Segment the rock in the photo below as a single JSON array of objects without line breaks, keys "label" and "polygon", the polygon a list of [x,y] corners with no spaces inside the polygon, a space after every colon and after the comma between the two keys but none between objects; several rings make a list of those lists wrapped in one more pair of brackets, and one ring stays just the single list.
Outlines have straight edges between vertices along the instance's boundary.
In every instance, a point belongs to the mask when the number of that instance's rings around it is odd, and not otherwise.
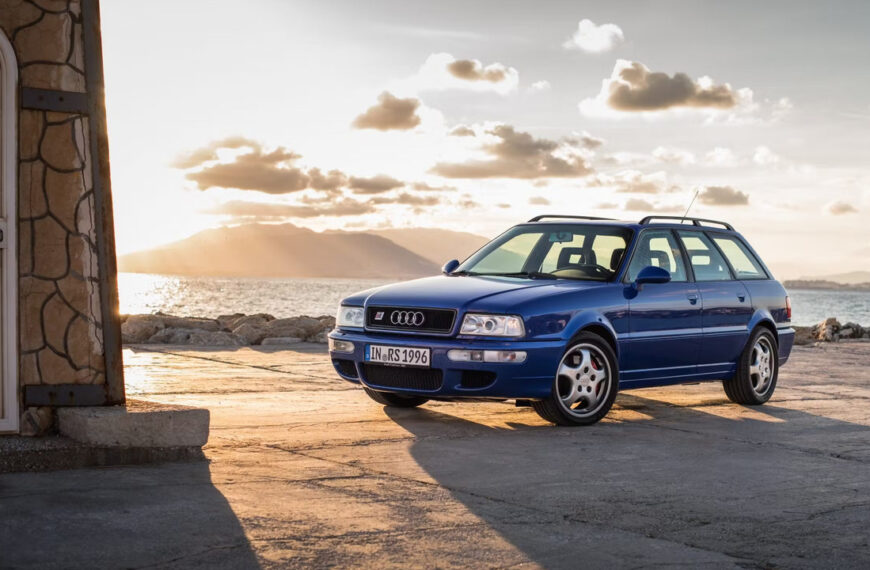
[{"label": "rock", "polygon": [[206,331],[198,329],[170,328],[164,328],[148,339],[148,344],[163,344],[180,345],[203,346],[242,346],[247,344],[246,341],[235,334],[223,331]]},{"label": "rock", "polygon": [[179,317],[171,315],[166,315],[158,312],[155,316],[161,317],[165,327],[171,328],[190,329],[196,329],[214,332],[218,331],[222,328],[219,322],[214,319],[190,317]]},{"label": "rock", "polygon": [[199,346],[243,346],[248,344],[246,340],[232,333],[221,331],[208,332],[196,331],[189,336],[188,344]]},{"label": "rock", "polygon": [[334,316],[321,316],[316,319],[322,323],[326,329],[330,330],[335,327],[336,320]]},{"label": "rock", "polygon": [[124,321],[121,326],[122,338],[122,342],[128,344],[142,343],[147,341],[165,327],[161,318],[153,315],[130,315]]},{"label": "rock", "polygon": [[262,339],[261,345],[266,346],[288,345],[295,344],[302,342],[302,338],[296,337],[270,337]]},{"label": "rock", "polygon": [[855,332],[853,328],[846,326],[840,330],[839,335],[840,338],[846,338],[844,339],[852,338],[854,332]]},{"label": "rock", "polygon": [[276,319],[268,323],[267,328],[267,337],[290,337],[307,338],[315,335],[325,328],[325,325],[318,320],[307,316],[296,317],[281,319]]},{"label": "rock", "polygon": [[53,408],[45,406],[41,407],[29,407],[21,414],[20,433],[23,436],[35,437],[44,435],[52,428],[54,421]]},{"label": "rock", "polygon": [[233,330],[235,321],[246,315],[242,313],[233,313],[235,314],[223,315],[218,316],[216,320],[217,320],[223,330]]},{"label": "rock", "polygon": [[147,344],[168,344],[181,345],[188,344],[191,334],[198,331],[192,329],[163,328],[147,340]]},{"label": "rock", "polygon": [[813,336],[816,340],[828,342],[836,342],[839,338],[839,331],[841,327],[839,321],[835,318],[831,317],[813,327],[812,332]]},{"label": "rock", "polygon": [[327,337],[329,330],[324,330],[311,337],[305,340],[309,342],[325,344],[328,342],[328,337]]},{"label": "rock", "polygon": [[816,340],[813,334],[813,327],[804,327],[794,326],[795,334],[794,345],[807,345],[812,344]]},{"label": "rock", "polygon": [[274,316],[264,313],[259,313],[261,314],[244,315],[232,322],[231,330],[233,330],[247,324],[257,327],[265,327],[270,322],[275,320]]},{"label": "rock", "polygon": [[247,344],[255,345],[260,343],[267,334],[265,326],[259,326],[249,323],[243,323],[242,325],[233,329],[231,333],[245,340]]}]

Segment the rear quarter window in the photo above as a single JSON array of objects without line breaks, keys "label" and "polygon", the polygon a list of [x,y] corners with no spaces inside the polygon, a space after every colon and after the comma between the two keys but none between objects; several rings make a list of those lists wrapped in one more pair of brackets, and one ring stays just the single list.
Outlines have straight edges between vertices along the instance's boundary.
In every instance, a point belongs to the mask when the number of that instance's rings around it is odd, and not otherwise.
[{"label": "rear quarter window", "polygon": [[713,240],[723,253],[735,272],[737,279],[745,280],[758,279],[767,279],[768,276],[761,265],[756,258],[741,241],[734,237],[726,236],[714,235]]}]

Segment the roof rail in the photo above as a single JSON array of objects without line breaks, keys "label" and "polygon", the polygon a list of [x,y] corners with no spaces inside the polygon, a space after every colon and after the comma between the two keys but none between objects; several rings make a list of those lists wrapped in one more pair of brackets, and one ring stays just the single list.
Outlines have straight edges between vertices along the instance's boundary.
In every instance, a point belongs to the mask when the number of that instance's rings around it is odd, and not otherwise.
[{"label": "roof rail", "polygon": [[668,216],[654,215],[645,217],[639,222],[642,226],[651,223],[651,220],[657,219],[685,221],[691,221],[694,226],[702,226],[706,224],[717,224],[723,226],[730,231],[734,231],[734,227],[730,224],[726,222],[708,219],[679,216]]},{"label": "roof rail", "polygon": [[609,218],[588,216],[564,215],[540,215],[532,218],[527,222],[536,222],[541,220],[545,218],[566,219],[572,219],[595,220],[613,220],[613,218]]}]

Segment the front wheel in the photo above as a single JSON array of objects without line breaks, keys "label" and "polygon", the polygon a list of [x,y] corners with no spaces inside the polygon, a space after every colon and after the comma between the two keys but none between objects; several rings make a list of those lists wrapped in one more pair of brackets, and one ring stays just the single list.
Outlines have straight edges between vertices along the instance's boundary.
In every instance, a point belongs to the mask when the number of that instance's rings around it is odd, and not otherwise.
[{"label": "front wheel", "polygon": [[584,332],[575,337],[564,354],[557,369],[550,396],[544,400],[531,402],[533,409],[544,419],[556,424],[565,426],[588,425],[596,423],[608,413],[618,392],[619,377],[617,360],[614,350],[602,337],[593,333]]},{"label": "front wheel", "polygon": [[364,386],[365,393],[374,401],[382,405],[392,407],[411,408],[419,406],[427,402],[428,398],[416,396],[407,396],[393,393],[376,391]]},{"label": "front wheel", "polygon": [[730,379],[722,382],[727,396],[733,402],[744,405],[759,405],[768,401],[774,392],[778,377],[778,351],[776,339],[768,329],[760,327],[753,332],[738,362],[737,373]]}]

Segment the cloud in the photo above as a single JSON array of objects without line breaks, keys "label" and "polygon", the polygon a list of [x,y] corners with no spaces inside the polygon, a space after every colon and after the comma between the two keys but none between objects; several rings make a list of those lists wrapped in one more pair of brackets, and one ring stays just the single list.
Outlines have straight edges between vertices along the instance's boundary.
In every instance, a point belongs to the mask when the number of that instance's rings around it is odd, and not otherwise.
[{"label": "cloud", "polygon": [[740,161],[735,153],[731,149],[724,147],[716,147],[705,154],[705,161],[708,165],[720,167],[733,167],[738,165]]},{"label": "cloud", "polygon": [[575,144],[579,145],[591,150],[601,147],[605,142],[604,138],[596,137],[585,131],[567,140],[575,141]]},{"label": "cloud", "polygon": [[600,203],[595,207],[598,209],[615,209],[619,208],[619,205],[615,203],[611,202],[602,202],[604,203]]},{"label": "cloud", "polygon": [[497,62],[485,66],[480,61],[473,59],[458,59],[448,53],[434,53],[428,57],[416,74],[409,78],[395,82],[395,88],[402,92],[415,93],[434,90],[465,90],[481,92],[493,92],[504,95],[516,90],[519,83],[519,72],[515,69]]},{"label": "cloud", "polygon": [[538,92],[547,91],[551,89],[551,83],[546,80],[539,80],[531,84],[529,89],[534,92]]},{"label": "cloud", "polygon": [[457,187],[445,185],[439,186],[433,186],[428,184],[424,182],[416,182],[411,185],[412,190],[423,191],[445,191],[449,192],[456,191]]},{"label": "cloud", "polygon": [[723,206],[732,206],[747,205],[749,202],[749,194],[737,190],[730,186],[707,186],[699,195],[699,201],[705,204]]},{"label": "cloud", "polygon": [[610,78],[603,80],[601,90],[596,97],[583,100],[579,106],[581,113],[592,116],[605,116],[615,111],[622,113],[655,112],[678,108],[704,109],[721,111],[738,107],[738,105],[751,106],[752,92],[748,89],[735,90],[728,84],[715,84],[711,78],[704,77],[694,80],[685,73],[677,73],[671,76],[665,73],[651,71],[642,63],[619,59],[616,63]]},{"label": "cloud", "polygon": [[529,205],[549,205],[552,203],[548,199],[542,196],[534,196],[529,199]]},{"label": "cloud", "polygon": [[408,130],[420,125],[421,119],[417,114],[417,110],[420,106],[420,100],[416,98],[398,98],[385,90],[378,98],[378,103],[368,109],[353,121],[352,126],[358,129],[374,129],[383,131],[390,130]]},{"label": "cloud", "polygon": [[299,191],[308,187],[311,179],[304,170],[292,164],[301,156],[281,147],[266,153],[258,146],[249,152],[239,155],[231,162],[210,164],[198,171],[186,173],[186,178],[194,181],[202,191],[213,187],[230,188],[259,191],[271,194],[283,194]]},{"label": "cloud", "polygon": [[371,204],[348,199],[344,199],[336,201],[330,201],[321,205],[305,205],[283,204],[243,201],[228,201],[204,212],[208,214],[229,216],[249,220],[276,220],[288,218],[309,218],[325,216],[353,216],[373,212],[374,208]]},{"label": "cloud", "polygon": [[670,147],[659,146],[652,151],[652,156],[656,159],[662,162],[675,164],[686,165],[694,164],[696,160],[694,153],[681,149]]},{"label": "cloud", "polygon": [[754,150],[753,157],[753,162],[758,165],[763,166],[773,165],[779,163],[781,158],[766,146],[759,146]]},{"label": "cloud", "polygon": [[624,206],[624,210],[631,211],[656,212],[666,213],[680,211],[680,206],[672,206],[658,205],[643,199],[632,198],[627,200]]},{"label": "cloud", "polygon": [[234,136],[216,141],[214,141],[203,147],[184,153],[171,162],[172,167],[180,169],[186,169],[195,167],[209,161],[218,160],[218,155],[217,151],[221,149],[234,149],[246,147],[254,149],[260,149],[259,143],[241,136]]},{"label": "cloud", "polygon": [[833,215],[841,215],[853,213],[857,213],[858,209],[850,203],[843,201],[837,201],[830,203],[826,206],[826,210]]},{"label": "cloud", "polygon": [[395,196],[379,196],[372,198],[369,202],[373,204],[393,204],[419,206],[431,206],[441,203],[441,198],[435,195],[425,196],[414,195],[407,192],[403,192]]},{"label": "cloud", "polygon": [[358,194],[375,194],[384,192],[404,186],[404,182],[383,174],[379,174],[371,178],[357,177],[350,177],[349,182],[349,188]]},{"label": "cloud", "polygon": [[324,174],[317,168],[312,168],[307,172],[310,179],[309,183],[309,187],[316,190],[329,191],[336,191],[340,188],[346,186],[348,182],[347,176],[339,170],[331,170]]},{"label": "cloud", "polygon": [[449,133],[450,136],[458,136],[462,137],[467,136],[475,136],[475,131],[471,127],[464,125],[458,125],[452,129]]},{"label": "cloud", "polygon": [[624,35],[622,29],[617,25],[610,23],[599,25],[594,24],[590,19],[583,19],[578,23],[578,28],[571,37],[563,43],[563,47],[567,49],[579,49],[586,52],[593,53],[601,53],[612,50],[616,46],[624,41]]},{"label": "cloud", "polygon": [[451,62],[446,66],[449,73],[458,78],[471,81],[487,81],[495,83],[506,80],[507,74],[507,70],[503,65],[495,63],[485,68],[479,60],[456,60]]},{"label": "cloud", "polygon": [[460,163],[438,163],[431,169],[432,173],[449,178],[507,178],[532,179],[554,177],[582,177],[591,173],[592,169],[582,157],[573,152],[570,141],[561,143],[546,139],[537,139],[525,132],[518,132],[510,125],[498,125],[485,132],[489,140],[481,149],[492,158],[485,160],[471,160]]},{"label": "cloud", "polygon": [[662,171],[646,174],[636,170],[625,170],[611,175],[603,174],[596,175],[589,181],[588,186],[593,187],[609,187],[620,193],[657,194],[668,192],[675,192],[681,190],[678,186],[668,183],[667,173]]}]

